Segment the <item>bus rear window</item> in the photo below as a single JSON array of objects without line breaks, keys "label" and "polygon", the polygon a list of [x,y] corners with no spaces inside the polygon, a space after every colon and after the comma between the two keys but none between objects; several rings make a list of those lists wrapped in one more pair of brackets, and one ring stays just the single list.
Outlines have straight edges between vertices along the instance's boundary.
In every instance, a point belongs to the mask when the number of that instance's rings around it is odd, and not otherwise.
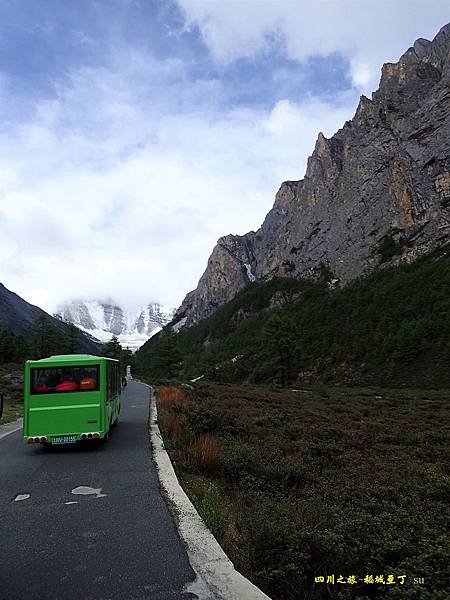
[{"label": "bus rear window", "polygon": [[42,394],[91,391],[95,391],[99,389],[99,366],[81,366],[79,367],[64,367],[33,369],[31,371],[31,394]]}]

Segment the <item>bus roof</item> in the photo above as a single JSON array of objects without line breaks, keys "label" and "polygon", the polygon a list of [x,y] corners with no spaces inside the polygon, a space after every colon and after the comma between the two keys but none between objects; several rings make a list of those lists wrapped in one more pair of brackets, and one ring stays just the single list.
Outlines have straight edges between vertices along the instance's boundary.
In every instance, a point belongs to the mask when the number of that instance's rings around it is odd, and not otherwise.
[{"label": "bus roof", "polygon": [[50,363],[56,363],[79,364],[96,362],[105,360],[109,361],[120,362],[116,359],[102,356],[98,356],[86,354],[70,354],[66,355],[56,355],[41,359],[26,362],[35,364]]}]

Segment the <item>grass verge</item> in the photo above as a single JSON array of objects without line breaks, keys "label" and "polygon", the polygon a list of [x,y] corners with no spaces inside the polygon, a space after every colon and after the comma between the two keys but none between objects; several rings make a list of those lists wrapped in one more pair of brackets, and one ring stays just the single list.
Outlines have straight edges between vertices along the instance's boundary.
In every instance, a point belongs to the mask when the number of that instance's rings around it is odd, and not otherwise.
[{"label": "grass verge", "polygon": [[0,390],[4,395],[4,409],[2,418],[0,420],[0,425],[17,420],[23,416],[23,370],[22,366],[14,363],[6,363],[0,365]]}]

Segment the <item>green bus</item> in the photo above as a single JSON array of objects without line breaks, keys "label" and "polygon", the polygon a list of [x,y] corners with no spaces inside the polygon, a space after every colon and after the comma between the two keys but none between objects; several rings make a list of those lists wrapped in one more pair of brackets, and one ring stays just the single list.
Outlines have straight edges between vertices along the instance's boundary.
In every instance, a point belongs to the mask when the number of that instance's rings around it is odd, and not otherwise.
[{"label": "green bus", "polygon": [[39,360],[30,360],[25,363],[24,382],[24,406],[23,439],[26,444],[40,443],[44,445],[73,443],[83,440],[108,440],[110,427],[116,425],[121,407],[121,380],[118,360],[82,354],[75,354],[54,356]]}]

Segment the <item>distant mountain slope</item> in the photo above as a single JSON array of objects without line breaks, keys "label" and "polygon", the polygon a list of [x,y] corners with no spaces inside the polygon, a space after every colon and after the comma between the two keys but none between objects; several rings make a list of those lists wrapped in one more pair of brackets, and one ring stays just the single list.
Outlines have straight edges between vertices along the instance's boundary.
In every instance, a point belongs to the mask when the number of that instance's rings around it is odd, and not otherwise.
[{"label": "distant mountain slope", "polygon": [[170,364],[175,376],[186,380],[200,378],[222,382],[275,383],[279,384],[306,385],[325,381],[343,385],[378,385],[386,387],[448,387],[450,383],[450,342],[450,246],[446,246],[433,256],[429,255],[414,262],[376,271],[343,287],[333,288],[324,279],[314,282],[303,279],[277,278],[252,283],[238,292],[234,298],[205,319],[168,337],[159,335],[152,338],[138,351],[135,371],[154,380],[167,378]]},{"label": "distant mountain slope", "polygon": [[189,326],[210,315],[252,281],[276,277],[319,278],[324,275],[337,286],[381,268],[414,260],[446,244],[450,238],[450,23],[442,28],[433,41],[420,39],[394,64],[384,64],[379,89],[369,99],[362,95],[354,117],[329,140],[320,133],[303,180],[282,183],[274,204],[259,230],[242,236],[230,235],[220,238],[209,259],[207,267],[195,290],[187,294],[174,319],[181,325]]},{"label": "distant mountain slope", "polygon": [[[26,336],[28,335],[32,326],[38,318],[44,316],[50,321],[52,325],[65,334],[69,333],[68,325],[59,319],[55,318],[36,306],[29,303],[0,283],[0,329],[2,329]],[[98,353],[101,346],[100,342],[82,331],[80,331],[80,339],[83,351],[94,354]]]},{"label": "distant mountain slope", "polygon": [[109,341],[113,335],[117,336],[121,344],[134,350],[141,346],[153,335],[169,322],[172,317],[172,312],[165,310],[161,304],[153,303],[133,311],[127,311],[114,303],[102,302],[95,300],[88,301],[80,300],[74,300],[58,308],[55,316],[73,324],[102,341]]}]

